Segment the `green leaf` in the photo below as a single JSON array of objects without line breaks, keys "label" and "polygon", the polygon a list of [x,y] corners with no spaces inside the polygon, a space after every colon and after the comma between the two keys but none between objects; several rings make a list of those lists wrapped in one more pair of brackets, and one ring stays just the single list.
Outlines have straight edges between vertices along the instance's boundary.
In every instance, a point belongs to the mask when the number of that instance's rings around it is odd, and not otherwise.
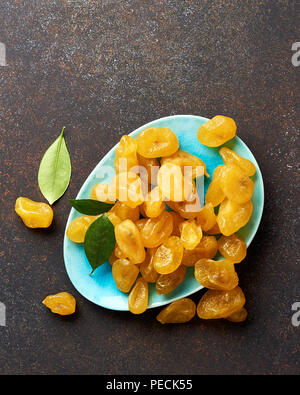
[{"label": "green leaf", "polygon": [[79,212],[86,215],[98,215],[103,213],[106,212],[112,208],[114,204],[110,204],[96,200],[88,199],[83,199],[73,200],[69,199],[69,201],[73,208],[74,208]]},{"label": "green leaf", "polygon": [[38,182],[41,192],[51,205],[61,197],[65,192],[69,185],[71,174],[71,163],[69,154],[63,134],[65,127],[64,127],[59,137],[55,141],[47,150],[44,155],[40,164],[38,175]]},{"label": "green leaf", "polygon": [[101,265],[108,260],[114,249],[116,241],[115,238],[114,227],[108,218],[106,214],[104,214],[91,224],[88,229],[85,236],[84,247],[87,258],[93,270],[90,274],[91,274]]}]

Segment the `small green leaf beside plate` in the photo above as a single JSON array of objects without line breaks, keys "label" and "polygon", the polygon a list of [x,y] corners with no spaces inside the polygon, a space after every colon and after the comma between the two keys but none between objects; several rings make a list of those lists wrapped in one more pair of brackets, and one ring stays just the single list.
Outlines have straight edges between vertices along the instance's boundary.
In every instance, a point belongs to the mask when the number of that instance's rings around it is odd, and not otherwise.
[{"label": "small green leaf beside plate", "polygon": [[64,126],[60,135],[47,150],[44,155],[40,164],[38,175],[38,182],[41,192],[51,205],[61,197],[65,192],[69,185],[71,174],[71,162],[70,157],[63,134],[65,128]]}]

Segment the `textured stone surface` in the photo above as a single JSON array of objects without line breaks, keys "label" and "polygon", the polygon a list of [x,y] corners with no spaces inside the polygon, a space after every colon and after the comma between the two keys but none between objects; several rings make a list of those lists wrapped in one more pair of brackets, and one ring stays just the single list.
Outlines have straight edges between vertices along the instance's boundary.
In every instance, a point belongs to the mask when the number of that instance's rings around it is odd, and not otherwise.
[{"label": "textured stone surface", "polygon": [[[299,19],[293,1],[181,0],[0,0],[0,41],[6,44],[8,67],[0,67],[0,299],[7,306],[7,327],[0,327],[0,373],[80,373],[227,374],[231,373],[300,374],[299,349],[300,328],[291,326],[291,304],[300,300],[299,254],[298,249],[299,225],[297,213],[299,174],[299,130],[296,125],[296,104],[299,99],[299,69],[291,65],[292,43],[299,40],[297,33]],[[194,319],[191,323],[179,326],[161,326],[154,320],[158,310],[150,310],[140,317],[102,309],[83,299],[72,286],[65,271],[62,254],[63,233],[69,209],[66,197],[74,197],[85,179],[104,154],[126,133],[149,121],[169,114],[197,114],[208,117],[218,114],[231,115],[237,122],[239,135],[255,154],[264,176],[266,199],[264,216],[258,233],[250,248],[246,261],[238,267],[241,283],[248,300],[249,321],[239,326],[225,321],[204,322]],[[73,170],[71,184],[66,196],[55,205],[55,224],[45,231],[26,229],[13,211],[16,196],[24,196],[39,200],[41,196],[37,184],[38,165],[44,151],[59,133],[63,125],[67,126],[65,135],[72,159]],[[73,293],[78,302],[78,311],[75,317],[61,318],[52,315],[41,303],[45,295],[65,290]],[[192,299],[198,301],[201,294],[195,294]]]}]

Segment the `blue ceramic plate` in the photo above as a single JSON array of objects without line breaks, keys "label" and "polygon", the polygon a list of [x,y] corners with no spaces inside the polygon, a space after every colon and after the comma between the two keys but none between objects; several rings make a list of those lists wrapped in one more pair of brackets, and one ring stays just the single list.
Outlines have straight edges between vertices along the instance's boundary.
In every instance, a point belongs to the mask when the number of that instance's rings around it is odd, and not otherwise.
[{"label": "blue ceramic plate", "polygon": [[[128,310],[128,296],[117,289],[112,276],[111,265],[107,262],[97,269],[93,275],[89,275],[91,268],[87,259],[82,245],[71,242],[65,235],[64,242],[64,257],[66,269],[69,277],[74,286],[84,297],[98,305],[112,310]],[[151,126],[164,126],[170,128],[178,137],[181,149],[199,157],[206,163],[208,172],[212,177],[215,168],[224,162],[218,152],[220,148],[210,148],[200,144],[197,138],[197,132],[199,127],[209,119],[200,116],[186,115],[175,115],[155,120],[139,128],[129,135],[136,137],[142,130]],[[254,237],[259,225],[263,211],[264,197],[263,179],[258,165],[252,153],[240,138],[236,137],[223,145],[236,151],[239,155],[252,161],[256,166],[256,175],[252,178],[255,184],[254,193],[252,199],[254,208],[252,216],[247,225],[238,232],[249,246]],[[149,308],[161,306],[194,293],[203,288],[195,279],[193,273],[193,268],[188,268],[185,281],[170,294],[158,296],[152,283],[149,289]],[[114,166],[116,145],[99,163],[89,176],[78,194],[77,199],[89,198],[92,187],[99,182],[111,182],[111,177],[103,177],[102,166]],[[72,208],[67,222],[66,229],[72,220],[81,215]],[[211,179],[205,177],[204,190],[206,191]]]}]

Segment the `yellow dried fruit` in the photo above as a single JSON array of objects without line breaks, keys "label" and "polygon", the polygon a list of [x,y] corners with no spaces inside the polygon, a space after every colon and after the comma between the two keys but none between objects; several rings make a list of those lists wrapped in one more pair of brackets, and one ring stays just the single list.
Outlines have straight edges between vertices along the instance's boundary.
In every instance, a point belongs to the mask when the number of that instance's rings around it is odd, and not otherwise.
[{"label": "yellow dried fruit", "polygon": [[133,313],[134,314],[140,314],[147,310],[148,304],[148,283],[141,277],[139,277],[136,282],[129,295],[128,299],[128,303],[129,311]]},{"label": "yellow dried fruit", "polygon": [[160,274],[156,282],[156,290],[158,295],[165,294],[167,294],[171,292],[184,281],[186,273],[186,267],[182,265],[180,265],[174,272],[167,274]]},{"label": "yellow dried fruit", "polygon": [[98,217],[86,216],[82,216],[73,220],[68,226],[66,234],[69,239],[74,242],[79,243],[83,243],[85,238],[86,233],[89,227]]},{"label": "yellow dried fruit", "polygon": [[187,167],[191,167],[192,169],[192,178],[200,177],[204,174],[208,177],[210,176],[207,172],[206,166],[205,164],[200,158],[179,149],[176,153],[170,156],[162,158],[161,163],[161,165],[166,164],[164,163],[170,162],[177,165],[181,167],[183,173],[184,175],[184,168]]},{"label": "yellow dried fruit", "polygon": [[186,266],[194,266],[195,263],[199,260],[203,258],[207,258],[210,259],[214,258],[218,250],[218,243],[215,237],[213,236],[203,236],[200,242],[196,247],[196,248],[192,250],[188,250],[184,249],[182,261],[182,264]]},{"label": "yellow dried fruit", "polygon": [[239,237],[235,234],[234,234],[230,236],[221,236],[221,237],[218,241],[218,247],[221,254],[227,259],[234,263],[238,263],[242,261],[246,256],[247,250],[247,244]]},{"label": "yellow dried fruit", "polygon": [[153,263],[156,271],[161,274],[168,274],[174,272],[180,265],[182,260],[183,252],[183,246],[182,242],[178,236],[172,236],[168,238],[166,242],[161,245],[157,250],[155,254]]},{"label": "yellow dried fruit", "polygon": [[178,138],[169,128],[165,127],[151,127],[144,130],[138,135],[137,140],[138,145],[137,150],[138,154],[146,158],[157,158],[172,155],[178,150],[179,146]]},{"label": "yellow dried fruit", "polygon": [[141,263],[145,260],[145,251],[140,233],[136,225],[132,221],[127,219],[115,226],[115,233],[116,241],[119,247],[126,257],[128,257],[131,262],[136,264]]},{"label": "yellow dried fruit", "polygon": [[116,173],[130,172],[131,171],[135,173],[138,169],[138,165],[139,165],[137,157],[137,141],[132,137],[124,134],[120,140],[115,152],[115,167]]},{"label": "yellow dried fruit", "polygon": [[200,319],[213,319],[226,318],[230,316],[243,308],[246,300],[243,292],[239,286],[238,286],[232,290],[228,291],[208,290],[202,297],[197,307],[197,313]]},{"label": "yellow dried fruit", "polygon": [[241,228],[246,225],[251,217],[253,209],[252,203],[253,202],[249,201],[243,204],[239,204],[227,199],[221,203],[217,217],[217,222],[219,226],[221,233],[226,236],[229,236],[237,232]]},{"label": "yellow dried fruit", "polygon": [[15,209],[16,213],[20,216],[23,222],[27,227],[32,228],[47,228],[51,225],[53,218],[53,211],[51,207],[47,204],[40,202],[36,202],[24,197],[20,197],[16,200]]},{"label": "yellow dried fruit", "polygon": [[209,147],[217,147],[223,144],[234,137],[235,137],[237,128],[234,119],[221,115],[217,115],[202,125],[199,128],[197,137],[201,144],[203,144]]},{"label": "yellow dried fruit", "polygon": [[110,209],[109,213],[113,213],[114,214],[122,221],[126,219],[129,219],[135,222],[139,219],[140,214],[139,211],[139,207],[132,208],[123,203],[119,201],[117,201],[114,206]]},{"label": "yellow dried fruit", "polygon": [[139,229],[144,247],[149,248],[154,248],[159,246],[165,241],[166,241],[171,234],[173,229],[173,219],[170,213],[165,211],[157,217],[153,218],[148,218],[142,219],[137,222],[137,226]]},{"label": "yellow dried fruit", "polygon": [[196,224],[196,220],[188,220],[183,222],[182,222],[179,227],[180,228],[181,236],[181,240],[185,249],[187,250],[191,250],[195,249],[198,244],[199,244],[202,237],[202,231],[200,226]]},{"label": "yellow dried fruit", "polygon": [[254,164],[251,161],[244,158],[237,154],[237,153],[226,147],[222,147],[219,152],[222,157],[223,160],[226,165],[235,165],[241,168],[246,175],[250,177],[251,176],[253,176],[256,172],[256,168]]},{"label": "yellow dried fruit", "polygon": [[231,290],[235,288],[238,284],[239,280],[233,263],[227,260],[213,261],[215,260],[203,258],[205,259],[201,259],[195,263],[195,269],[194,274],[196,279],[200,284],[209,289],[220,290]]},{"label": "yellow dried fruit", "polygon": [[54,295],[50,295],[45,298],[42,303],[51,310],[51,312],[64,316],[66,315],[70,315],[74,313],[76,309],[76,301],[74,297],[70,294],[66,292],[62,292]]},{"label": "yellow dried fruit", "polygon": [[234,165],[226,165],[222,171],[221,186],[223,191],[228,199],[233,201],[239,204],[245,203],[251,199],[253,192],[254,188],[254,184],[252,180],[246,175],[244,173],[240,168]]},{"label": "yellow dried fruit", "polygon": [[195,316],[196,312],[196,305],[191,299],[187,298],[183,298],[176,301],[172,303],[166,307],[160,312],[156,318],[161,324],[174,323],[185,323],[191,320]]},{"label": "yellow dried fruit", "polygon": [[225,194],[223,191],[221,184],[223,170],[226,166],[220,165],[214,171],[212,180],[208,188],[205,198],[205,202],[206,204],[210,203],[215,207],[219,205],[225,198]]},{"label": "yellow dried fruit", "polygon": [[138,276],[139,272],[139,268],[126,259],[118,259],[113,262],[112,269],[112,274],[117,287],[121,292],[128,293],[134,284]]}]

